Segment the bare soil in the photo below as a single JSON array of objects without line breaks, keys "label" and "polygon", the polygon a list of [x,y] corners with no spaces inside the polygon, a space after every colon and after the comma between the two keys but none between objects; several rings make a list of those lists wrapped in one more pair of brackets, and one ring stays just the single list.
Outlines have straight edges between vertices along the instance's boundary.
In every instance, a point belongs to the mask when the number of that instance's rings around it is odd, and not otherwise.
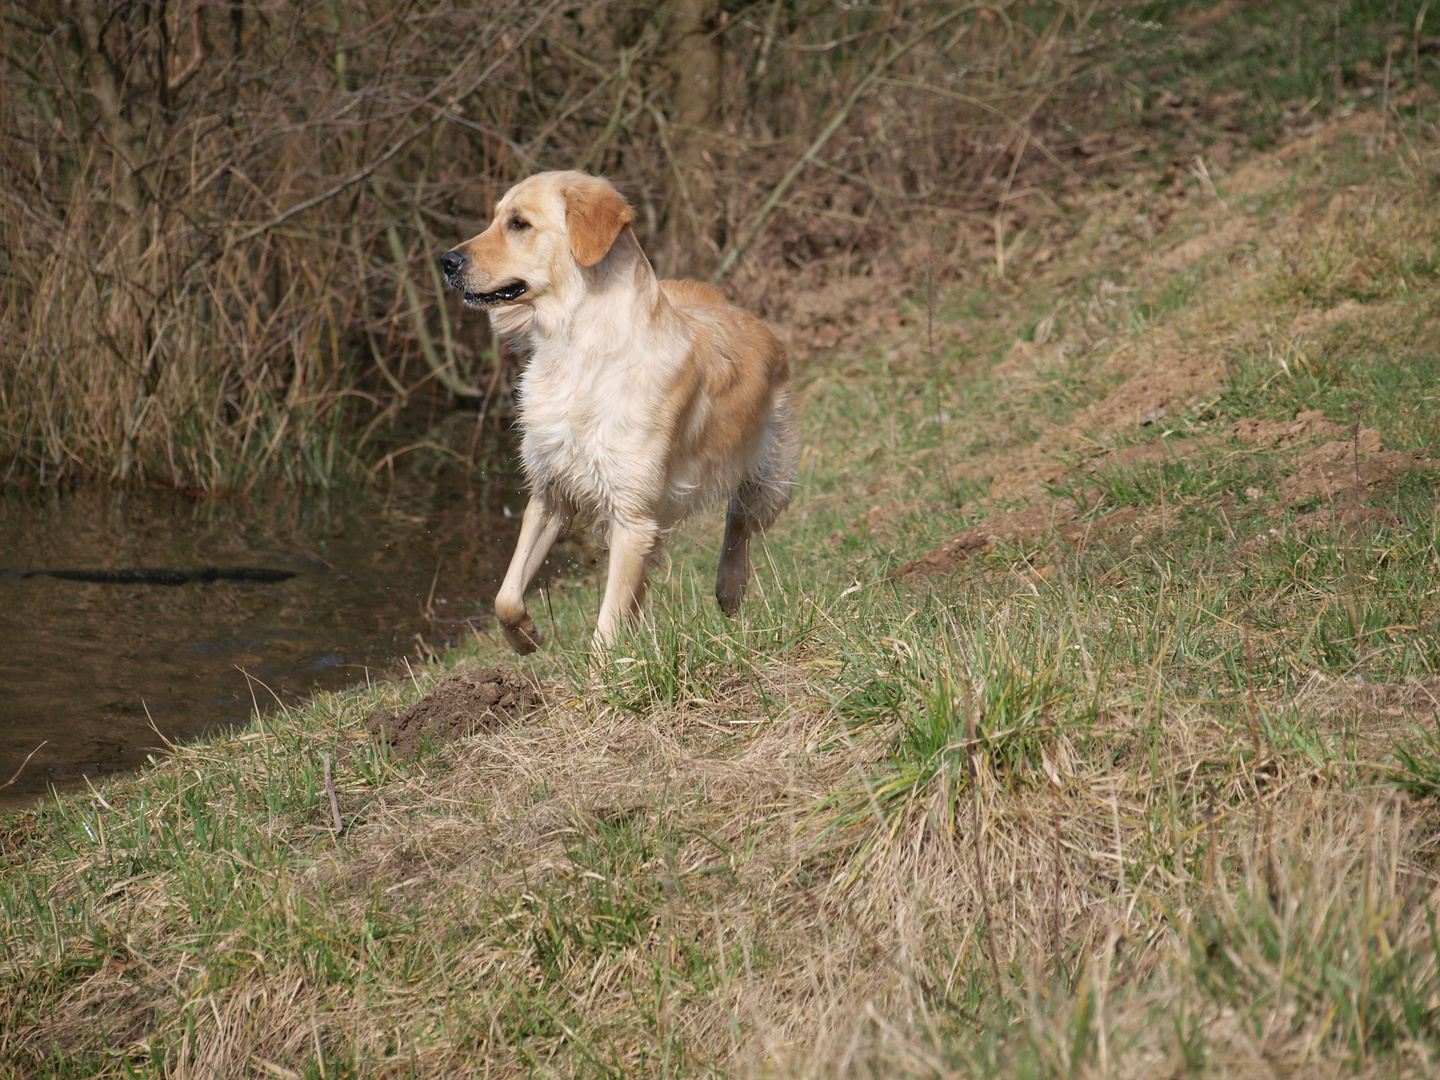
[{"label": "bare soil", "polygon": [[[1181,404],[1219,383],[1220,367],[1201,354],[1160,354],[1153,363],[1137,366],[1130,378],[1065,428],[1057,428],[1000,469],[991,492],[1014,497],[1070,475],[1092,471],[1098,463],[1134,467],[1181,459],[1216,441],[1213,436],[1145,442],[1118,447],[1078,470],[1057,462],[1048,452],[1082,430],[1114,433],[1162,418],[1166,407]],[[1282,481],[1278,493],[1282,507],[1303,507],[1318,500],[1326,508],[1298,516],[1294,526],[1302,531],[1335,525],[1351,529],[1395,523],[1392,514],[1361,502],[1389,487],[1401,474],[1431,468],[1429,460],[1407,451],[1386,451],[1377,432],[1365,427],[1349,439],[1331,439],[1299,457],[1297,471]],[[974,554],[1000,543],[1039,543],[1051,537],[1079,547],[1112,540],[1137,517],[1134,511],[1121,511],[1083,524],[1075,521],[1078,508],[1067,500],[1031,498],[1030,506],[1001,513],[968,528],[893,572],[892,577],[902,580],[947,573]],[[1319,410],[1300,411],[1292,422],[1244,418],[1230,426],[1228,436],[1261,449],[1296,447],[1345,432]],[[909,505],[897,503],[887,508],[877,506],[856,522],[873,538],[885,529],[890,518]]]},{"label": "bare soil", "polygon": [[[1363,501],[1389,488],[1401,474],[1432,468],[1432,461],[1407,451],[1386,451],[1376,430],[1363,427],[1352,439],[1331,440],[1300,456],[1297,471],[1282,481],[1278,493],[1282,508],[1301,507],[1319,501],[1323,508],[1296,516],[1293,528],[1302,532],[1335,526],[1351,529],[1396,524],[1394,516],[1383,509],[1363,505]],[[1137,511],[1128,507],[1088,522],[1077,522],[1077,505],[1067,500],[1047,499],[1029,506],[1001,513],[968,528],[893,572],[892,577],[902,580],[947,573],[974,554],[1000,543],[1025,544],[1055,539],[1081,548],[1137,530]],[[1345,430],[1318,411],[1300,412],[1294,421],[1269,421],[1245,418],[1232,425],[1228,434],[1242,442],[1263,448],[1294,446]],[[1089,464],[1089,472],[1099,461],[1122,466],[1157,464],[1186,457],[1214,439],[1204,436],[1190,439],[1161,440],[1124,446]],[[1037,461],[1028,468],[1050,483],[1077,470]],[[878,506],[864,520],[872,537],[877,531]]]},{"label": "bare soil", "polygon": [[[1155,425],[1169,412],[1193,404],[1220,384],[1225,369],[1219,357],[1196,351],[1162,349],[1141,358],[1121,351],[1107,363],[1124,371],[1126,378],[1103,399],[1079,411],[1069,424],[1049,430],[1033,445],[992,463],[994,477],[988,501],[1025,499],[1033,505],[998,515],[967,529],[893,572],[895,578],[904,579],[948,572],[972,554],[998,543],[1031,542],[1069,525],[1058,534],[1069,543],[1086,544],[1112,536],[1119,519],[1072,524],[1078,508],[1067,500],[1055,500],[1042,494],[1045,485],[1056,483],[1077,470],[1056,460],[1055,451],[1099,435],[1116,435]],[[1150,442],[1117,448],[1106,455],[1108,463],[1131,466],[1180,458],[1201,448],[1204,438]],[[876,506],[863,522],[872,537],[882,526],[886,513]],[[1001,366],[1014,367],[1031,354],[1017,343]]]},{"label": "bare soil", "polygon": [[1101,400],[1079,410],[1070,423],[1047,430],[1035,443],[1015,453],[995,459],[987,467],[993,479],[989,498],[1006,501],[1037,498],[1047,485],[1055,483],[1070,471],[1054,459],[1057,450],[1093,443],[1095,437],[1128,434],[1150,426],[1180,408],[1192,406],[1219,385],[1225,372],[1220,357],[1201,352],[1162,348],[1143,356],[1120,350],[1105,363],[1109,369],[1123,374],[1124,380]]},{"label": "bare soil", "polygon": [[1156,259],[1156,266],[1162,270],[1176,270],[1188,268],[1196,263],[1217,253],[1230,250],[1253,239],[1256,231],[1254,223],[1244,218],[1234,218],[1205,233],[1190,238]]},{"label": "bare soil", "polygon": [[1159,464],[1183,460],[1199,452],[1203,447],[1216,441],[1212,435],[1193,438],[1176,438],[1162,439],[1152,442],[1130,444],[1114,449],[1096,463],[1124,467]]},{"label": "bare soil", "polygon": [[1334,307],[1321,311],[1308,311],[1296,317],[1289,326],[1289,335],[1294,338],[1357,318],[1366,313],[1366,307],[1353,299],[1348,299]]},{"label": "bare soil", "polygon": [[1250,418],[1243,418],[1235,422],[1228,431],[1231,436],[1246,444],[1261,447],[1291,446],[1341,434],[1343,430],[1341,426],[1327,419],[1321,410],[1299,411],[1293,421],[1273,421]]},{"label": "bare soil", "polygon": [[430,693],[397,717],[377,708],[370,716],[368,729],[372,737],[386,741],[400,758],[416,757],[427,741],[434,746],[515,723],[544,702],[544,695],[534,679],[511,669],[483,667],[460,670],[444,676]]},{"label": "bare soil", "polygon": [[1300,458],[1298,471],[1281,482],[1279,496],[1285,506],[1301,505],[1318,500],[1327,503],[1364,499],[1387,487],[1400,475],[1430,467],[1428,460],[1406,451],[1386,451],[1378,434],[1372,429],[1361,429],[1354,439],[1329,441]]},{"label": "bare soil", "polygon": [[1036,540],[1076,517],[1076,507],[1054,501],[1049,505],[1029,507],[998,515],[968,528],[916,559],[899,567],[892,576],[903,579],[947,572],[973,554],[998,543],[1014,543]]}]

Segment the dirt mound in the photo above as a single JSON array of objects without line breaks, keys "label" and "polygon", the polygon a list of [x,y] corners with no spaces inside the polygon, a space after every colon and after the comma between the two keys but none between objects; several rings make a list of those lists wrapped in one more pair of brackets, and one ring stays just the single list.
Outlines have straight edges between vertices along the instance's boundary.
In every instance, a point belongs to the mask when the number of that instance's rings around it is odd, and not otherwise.
[{"label": "dirt mound", "polygon": [[[1162,422],[1167,414],[1178,412],[1199,402],[1221,382],[1224,374],[1224,361],[1204,353],[1160,349],[1141,359],[1119,353],[1107,363],[1124,371],[1125,380],[1101,400],[1079,410],[1068,424],[1050,429],[1033,444],[1016,453],[993,460],[986,471],[992,476],[990,498],[1008,500],[1034,497],[1045,484],[1057,482],[1071,470],[1052,458],[1055,450],[1104,435],[1132,432]],[[1146,451],[1139,455],[1153,454],[1155,460],[1162,460],[1156,451]]]},{"label": "dirt mound", "polygon": [[1234,218],[1217,228],[1183,242],[1158,258],[1154,264],[1161,270],[1175,270],[1184,269],[1214,254],[1232,249],[1252,239],[1255,233],[1255,222],[1245,218]]},{"label": "dirt mound", "polygon": [[1111,433],[1148,425],[1190,404],[1218,385],[1225,372],[1222,359],[1201,353],[1160,350],[1142,362],[1134,363],[1128,378],[1104,398],[1078,413],[1068,429],[1073,432]]},{"label": "dirt mound", "polygon": [[1075,507],[1057,503],[1045,506],[1030,507],[1002,514],[970,527],[916,559],[897,568],[890,576],[899,580],[947,572],[973,554],[1000,542],[1011,543],[1039,538],[1046,532],[1070,521],[1075,515]]},{"label": "dirt mound", "polygon": [[1327,442],[1301,458],[1297,472],[1281,481],[1279,495],[1283,504],[1289,506],[1319,500],[1327,504],[1344,497],[1352,501],[1367,498],[1377,489],[1386,486],[1401,474],[1428,468],[1431,463],[1407,451],[1385,451],[1378,433],[1371,429],[1361,429],[1354,439]]},{"label": "dirt mound", "polygon": [[1215,441],[1211,435],[1195,438],[1163,439],[1155,442],[1137,443],[1119,447],[1094,463],[1098,466],[1115,466],[1125,468],[1156,464],[1166,464],[1193,456]]},{"label": "dirt mound", "polygon": [[543,694],[534,680],[518,672],[502,668],[473,668],[450,673],[442,677],[431,692],[396,718],[378,709],[371,715],[368,726],[370,735],[388,742],[398,757],[411,758],[417,755],[426,740],[435,745],[513,723],[543,703]]},{"label": "dirt mound", "polygon": [[1366,310],[1364,306],[1351,298],[1336,306],[1324,311],[1308,311],[1296,317],[1289,326],[1289,335],[1293,338],[1356,318],[1364,314]]},{"label": "dirt mound", "polygon": [[884,505],[876,504],[866,512],[830,534],[829,539],[830,544],[838,544],[848,535],[865,535],[872,539],[878,539],[891,533],[897,520],[904,515],[923,509],[925,504],[919,499],[893,501]]},{"label": "dirt mound", "polygon": [[[1053,536],[1076,549],[1084,549],[1096,544],[1115,545],[1134,537],[1142,515],[1138,507],[1123,507],[1097,518],[1077,521],[1076,506],[1056,500],[1045,505],[1027,508],[996,516],[969,528],[918,558],[897,568],[890,576],[896,580],[908,580],[949,572],[973,555],[1002,542],[1036,541]],[[1036,568],[1040,576],[1046,576],[1044,564]]]},{"label": "dirt mound", "polygon": [[1328,420],[1320,410],[1298,412],[1293,421],[1270,421],[1251,418],[1244,418],[1234,423],[1228,431],[1231,436],[1246,444],[1266,448],[1291,445],[1336,436],[1344,430],[1340,426]]},{"label": "dirt mound", "polygon": [[[1037,539],[1049,530],[1065,540],[1085,544],[1125,540],[1116,529],[1107,537],[1097,519],[1078,541],[1070,535],[1085,528],[1049,498],[1055,484],[1081,479],[1097,468],[1161,465],[1211,446],[1213,436],[1163,439],[1184,429],[1185,412],[1199,409],[1224,384],[1225,362],[1218,350],[1190,348],[1172,334],[1138,344],[1122,344],[1103,362],[1104,373],[1119,382],[1106,396],[1045,431],[1030,445],[999,454],[981,466],[962,464],[952,471],[958,479],[988,483],[987,497],[980,504],[1037,501],[1039,505],[1005,514],[965,530],[893,573],[899,579],[944,572],[998,540]],[[1349,482],[1342,479],[1340,461],[1322,460],[1324,447],[1300,463],[1299,472],[1286,480],[1279,494],[1287,507],[1350,490],[1362,496],[1401,472],[1430,467],[1409,454],[1393,454],[1362,444],[1358,485],[1352,443]],[[1232,185],[1237,193],[1263,191],[1278,185],[1293,173],[1287,164],[1341,138],[1370,131],[1376,121],[1357,117],[1297,140],[1281,152],[1258,158],[1239,169]],[[1299,413],[1293,421],[1241,420],[1227,434],[1243,443],[1265,448],[1300,447],[1344,435],[1347,430],[1315,411]],[[1257,238],[1260,223],[1248,217],[1233,216],[1157,255],[1150,265],[1160,271],[1183,269],[1216,254],[1233,251]],[[999,381],[1021,380],[1047,361],[1041,344],[1017,340],[992,372]],[[1301,314],[1295,332],[1332,325],[1370,311],[1359,304],[1343,303],[1327,311]],[[1161,438],[1109,450],[1097,458],[1093,450],[1108,437],[1132,438],[1149,431]],[[886,513],[873,510],[850,527],[874,535],[883,531]],[[1078,468],[1072,463],[1077,454],[1085,462]]]},{"label": "dirt mound", "polygon": [[1380,527],[1397,527],[1401,522],[1393,514],[1381,508],[1365,506],[1352,501],[1341,505],[1335,505],[1327,509],[1298,514],[1290,526],[1296,535],[1339,528],[1354,532]]},{"label": "dirt mound", "polygon": [[[1300,458],[1298,471],[1282,481],[1278,492],[1283,506],[1296,506],[1320,500],[1330,508],[1297,516],[1294,527],[1303,532],[1336,525],[1349,529],[1396,525],[1396,519],[1386,511],[1361,505],[1361,501],[1402,474],[1431,467],[1431,462],[1406,451],[1386,451],[1377,432],[1362,428],[1354,439],[1328,441]],[[969,557],[998,543],[1038,541],[1050,534],[1078,547],[1121,541],[1138,527],[1138,510],[1128,507],[1089,522],[1075,522],[1076,508],[1067,502],[1052,501],[998,515],[967,529],[891,573],[892,579],[903,580],[950,572]],[[1294,445],[1343,430],[1316,411],[1299,413],[1294,421],[1243,420],[1232,426],[1230,434],[1244,442],[1265,447]],[[1158,441],[1121,447],[1095,463],[1130,467],[1162,463],[1188,456],[1213,443],[1210,437]],[[1253,541],[1243,549],[1253,553],[1257,543]]]}]

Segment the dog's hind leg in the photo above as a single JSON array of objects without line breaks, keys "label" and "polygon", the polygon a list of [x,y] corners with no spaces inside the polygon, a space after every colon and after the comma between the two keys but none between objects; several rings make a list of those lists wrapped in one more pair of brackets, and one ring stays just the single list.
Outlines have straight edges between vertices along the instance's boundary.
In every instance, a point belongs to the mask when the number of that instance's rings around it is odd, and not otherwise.
[{"label": "dog's hind leg", "polygon": [[761,453],[755,467],[741,483],[728,508],[725,535],[717,574],[716,597],[724,614],[731,617],[738,611],[747,587],[749,568],[748,548],[752,537],[765,532],[789,503],[797,471],[798,433],[787,399],[781,398],[772,409]]},{"label": "dog's hind leg", "polygon": [[749,569],[748,548],[753,526],[749,513],[738,497],[731,500],[727,513],[725,533],[717,575],[715,595],[724,614],[728,617],[737,614],[747,586]]},{"label": "dog's hind leg", "polygon": [[558,536],[569,522],[571,515],[568,509],[552,507],[545,499],[537,495],[532,497],[525,510],[515,551],[495,603],[496,615],[505,638],[521,656],[535,651],[541,641],[541,637],[526,609],[524,595]]}]

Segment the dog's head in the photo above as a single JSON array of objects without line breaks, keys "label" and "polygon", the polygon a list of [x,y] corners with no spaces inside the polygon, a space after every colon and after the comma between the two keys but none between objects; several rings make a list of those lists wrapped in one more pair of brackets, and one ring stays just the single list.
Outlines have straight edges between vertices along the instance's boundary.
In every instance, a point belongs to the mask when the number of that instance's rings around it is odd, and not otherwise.
[{"label": "dog's head", "polygon": [[604,260],[621,231],[633,220],[633,212],[618,191],[603,179],[576,172],[547,172],[534,175],[511,188],[497,204],[492,222],[484,232],[440,256],[447,283],[464,294],[466,306],[492,308],[535,301],[563,289],[577,277],[577,267],[590,268]]}]

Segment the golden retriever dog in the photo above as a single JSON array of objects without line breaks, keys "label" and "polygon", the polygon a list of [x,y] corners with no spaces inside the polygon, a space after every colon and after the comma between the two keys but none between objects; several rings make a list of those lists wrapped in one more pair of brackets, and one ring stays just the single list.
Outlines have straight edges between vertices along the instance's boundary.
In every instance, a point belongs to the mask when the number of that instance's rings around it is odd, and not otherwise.
[{"label": "golden retriever dog", "polygon": [[647,570],[672,530],[697,510],[728,499],[728,512],[715,596],[727,616],[738,611],[748,581],[750,540],[768,528],[788,503],[797,467],[797,432],[790,401],[789,365],[783,347],[763,322],[728,304],[715,288],[695,281],[659,281],[632,231],[633,211],[608,181],[577,172],[544,172],[523,181],[504,194],[486,231],[440,256],[445,277],[471,307],[488,309],[493,328],[529,354],[517,386],[522,461],[531,492],[515,552],[496,600],[496,614],[509,643],[522,654],[535,650],[541,638],[526,610],[525,593],[558,536],[576,516],[593,520],[607,533],[609,556],[607,583],[594,637],[598,645],[611,646],[625,621],[638,615],[647,587]]}]

